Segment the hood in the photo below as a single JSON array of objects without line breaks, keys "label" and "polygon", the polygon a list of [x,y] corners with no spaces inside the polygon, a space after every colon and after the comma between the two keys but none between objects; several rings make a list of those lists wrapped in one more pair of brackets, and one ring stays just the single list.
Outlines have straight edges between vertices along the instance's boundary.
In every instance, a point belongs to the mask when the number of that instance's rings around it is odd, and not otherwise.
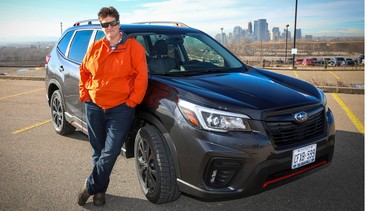
[{"label": "hood", "polygon": [[168,84],[176,89],[176,94],[181,97],[213,106],[218,108],[225,109],[232,106],[238,106],[256,110],[265,110],[285,108],[298,106],[302,106],[320,103],[320,94],[316,87],[306,82],[287,76],[263,70],[253,69],[243,73],[236,72],[230,73],[220,73],[186,77],[156,77],[164,84]]}]

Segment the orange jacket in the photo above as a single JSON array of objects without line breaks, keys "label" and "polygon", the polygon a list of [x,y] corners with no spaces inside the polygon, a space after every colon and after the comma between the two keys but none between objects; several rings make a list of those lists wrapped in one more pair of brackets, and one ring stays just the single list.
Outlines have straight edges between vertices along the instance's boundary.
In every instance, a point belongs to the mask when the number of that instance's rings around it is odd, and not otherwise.
[{"label": "orange jacket", "polygon": [[129,107],[134,107],[142,102],[144,96],[147,88],[148,78],[146,56],[143,46],[132,37],[126,38],[125,33],[122,41],[115,50],[111,50],[108,41],[104,38],[93,43],[88,50],[84,58],[80,67],[80,79],[79,83],[80,101],[84,102],[91,99],[95,103],[104,109],[108,109],[119,105],[125,102]]}]

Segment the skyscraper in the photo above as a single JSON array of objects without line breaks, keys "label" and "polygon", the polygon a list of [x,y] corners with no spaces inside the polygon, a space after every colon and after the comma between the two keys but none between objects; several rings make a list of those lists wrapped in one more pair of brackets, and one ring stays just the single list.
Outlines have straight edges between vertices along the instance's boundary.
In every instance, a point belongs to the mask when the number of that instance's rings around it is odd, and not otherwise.
[{"label": "skyscraper", "polygon": [[233,36],[234,40],[239,41],[241,39],[242,33],[242,27],[238,26],[235,26],[233,30]]},{"label": "skyscraper", "polygon": [[296,29],[296,39],[299,40],[302,38],[302,34],[301,29]]},{"label": "skyscraper", "polygon": [[269,41],[270,39],[268,28],[268,24],[266,19],[259,19],[254,21],[254,33],[257,38],[257,41]]},{"label": "skyscraper", "polygon": [[248,31],[250,35],[253,34],[252,25],[251,20],[248,24]]},{"label": "skyscraper", "polygon": [[281,35],[280,36],[280,31],[279,27],[273,27],[272,30],[271,40],[273,41],[277,41],[279,40]]}]

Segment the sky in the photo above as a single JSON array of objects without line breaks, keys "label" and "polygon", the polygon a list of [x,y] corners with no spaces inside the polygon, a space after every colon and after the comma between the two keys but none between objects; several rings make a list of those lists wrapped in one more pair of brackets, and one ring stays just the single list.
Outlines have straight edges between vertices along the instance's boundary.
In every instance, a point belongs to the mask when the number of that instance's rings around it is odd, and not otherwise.
[{"label": "sky", "polygon": [[[269,32],[274,27],[279,27],[281,32],[289,23],[289,30],[294,31],[295,10],[296,0],[175,0],[149,0],[145,1],[135,0],[65,0],[61,1],[39,0],[25,1],[21,0],[0,1],[0,8],[3,19],[0,23],[0,42],[26,40],[24,41],[56,39],[61,35],[61,29],[64,30],[73,25],[75,21],[97,18],[98,11],[105,6],[113,6],[120,12],[120,23],[131,23],[143,21],[175,21],[182,22],[191,27],[199,29],[213,36],[221,32],[221,27],[226,34],[232,33],[235,26],[240,26],[245,30],[250,20],[254,26],[254,20],[267,19]],[[315,37],[324,36],[365,36],[365,0],[299,0],[297,10],[297,29],[301,29],[302,36],[311,35]]]}]

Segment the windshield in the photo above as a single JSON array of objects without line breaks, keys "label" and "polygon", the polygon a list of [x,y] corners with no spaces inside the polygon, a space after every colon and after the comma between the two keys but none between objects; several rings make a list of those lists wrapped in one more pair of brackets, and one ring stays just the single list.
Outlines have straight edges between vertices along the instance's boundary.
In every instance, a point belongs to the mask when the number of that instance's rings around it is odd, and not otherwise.
[{"label": "windshield", "polygon": [[150,74],[173,75],[200,74],[213,72],[240,71],[244,71],[245,68],[241,62],[224,48],[209,36],[200,33],[178,34],[149,34],[132,34],[145,48],[147,55],[147,60]]}]

